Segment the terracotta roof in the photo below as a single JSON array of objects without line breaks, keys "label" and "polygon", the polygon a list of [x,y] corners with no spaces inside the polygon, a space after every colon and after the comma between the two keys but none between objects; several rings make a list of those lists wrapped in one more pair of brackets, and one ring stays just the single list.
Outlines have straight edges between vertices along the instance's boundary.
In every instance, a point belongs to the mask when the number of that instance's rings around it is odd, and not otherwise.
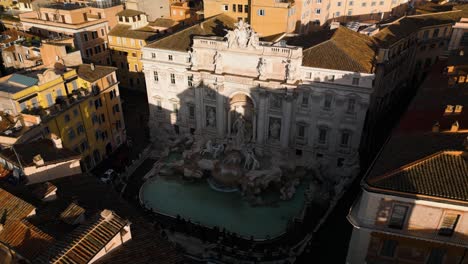
[{"label": "terracotta roof", "polygon": [[341,26],[333,30],[329,30],[313,33],[310,36],[298,37],[288,40],[288,44],[303,46],[303,60],[302,65],[304,66],[331,69],[367,73],[372,73],[374,60],[376,53],[376,48],[375,44],[370,37],[361,34]]},{"label": "terracotta roof", "polygon": [[151,32],[151,31],[142,30],[138,29],[131,29],[131,27],[132,26],[119,24],[114,27],[108,34],[110,36],[127,37],[125,38],[139,39],[146,40],[156,36],[157,35],[156,31]]},{"label": "terracotta roof", "polygon": [[178,22],[174,20],[167,18],[157,18],[157,19],[149,23],[150,26],[158,27],[162,27],[169,28],[174,26],[178,24]]},{"label": "terracotta roof", "polygon": [[0,151],[0,155],[8,160],[24,167],[32,166],[34,163],[33,159],[36,155],[40,154],[44,161],[44,165],[51,164],[67,160],[74,159],[78,159],[81,157],[80,154],[73,151],[65,148],[60,149],[56,149],[52,141],[48,139],[40,139],[27,143],[20,144],[16,144],[11,148],[5,149]]},{"label": "terracotta roof", "polygon": [[412,34],[425,27],[436,26],[434,25],[452,24],[459,20],[462,17],[467,15],[467,12],[462,10],[456,10],[452,11],[444,12],[422,15],[408,16],[395,21],[386,27],[382,29],[376,34],[373,37],[378,44],[382,47],[386,47],[390,46],[396,42]]},{"label": "terracotta roof", "polygon": [[20,31],[19,31],[12,29],[8,29],[2,32],[3,37],[4,36],[9,36],[9,38],[4,39],[0,40],[0,43],[8,43],[16,40],[21,36],[26,38],[29,37],[34,37],[34,35]]},{"label": "terracotta roof", "polygon": [[192,36],[223,36],[227,33],[223,29],[232,29],[234,26],[235,20],[226,15],[222,14],[210,18],[200,23],[167,36],[146,46],[152,48],[171,50],[178,51],[186,51],[192,45]]},{"label": "terracotta roof", "polygon": [[107,210],[103,210],[101,213],[97,214],[87,223],[83,224],[78,227],[68,236],[63,240],[59,241],[47,252],[36,260],[37,263],[87,263],[102,249],[129,223],[111,211]]},{"label": "terracotta roof", "polygon": [[0,188],[0,223],[3,223],[4,227],[2,231],[0,231],[0,241],[12,248],[22,256],[28,259],[34,259],[39,254],[53,243],[54,239],[38,229],[24,219],[35,212],[35,207],[19,198]]},{"label": "terracotta roof", "polygon": [[59,218],[66,223],[71,225],[76,224],[76,220],[82,215],[85,213],[85,209],[74,203],[72,203],[60,214]]},{"label": "terracotta roof", "polygon": [[123,10],[117,13],[116,15],[119,16],[131,17],[143,14],[145,14],[146,13],[141,11],[130,9],[126,9],[124,10]]},{"label": "terracotta roof", "polygon": [[83,64],[78,67],[77,72],[78,76],[83,79],[87,81],[92,82],[96,81],[112,73],[118,69],[114,67],[96,65],[94,66],[94,70],[91,69],[91,65],[89,64]]},{"label": "terracotta roof", "polygon": [[376,187],[415,194],[419,194],[459,200],[463,200],[468,201],[468,152],[463,157],[463,151],[442,151],[394,171],[377,178],[372,179],[369,184]]},{"label": "terracotta roof", "polygon": [[50,182],[46,182],[44,183],[39,183],[35,186],[34,187],[34,191],[33,189],[32,193],[36,198],[41,199],[45,198],[46,197],[50,194],[55,191],[57,191],[57,187],[51,183]]},{"label": "terracotta roof", "polygon": [[[459,113],[445,114],[445,109],[448,104],[456,105],[458,104],[465,105],[468,100],[468,87],[449,87],[447,76],[440,74],[446,66],[442,61],[435,65],[424,82],[419,88],[418,92],[397,126],[375,160],[366,176],[365,181],[368,185],[378,187],[375,183],[385,175],[394,174],[414,163],[426,160],[430,156],[445,150],[461,151],[465,150],[465,146],[468,135],[468,113],[465,108]],[[407,186],[390,180],[379,186],[384,189],[397,190],[414,194],[418,190],[428,195],[431,193],[427,190],[432,190],[443,187],[433,186],[429,188],[430,184],[437,185],[441,183],[435,183],[436,179],[430,182],[423,178],[409,178],[407,184],[414,182],[414,190]],[[441,191],[432,193],[439,196],[463,198],[457,188],[458,183],[446,181],[447,185],[443,188],[454,192],[445,194]],[[455,174],[455,168],[448,168],[448,164],[438,160],[437,166],[440,170],[444,165],[449,172],[437,171],[441,176],[445,173]],[[458,132],[447,132],[456,119],[458,120],[460,128]],[[396,180],[403,181],[404,177],[414,177],[413,174],[399,174]],[[433,131],[433,127],[438,121],[439,131]],[[432,167],[424,167],[425,170],[434,169],[436,165],[429,163]],[[419,171],[423,170],[418,166]]]}]

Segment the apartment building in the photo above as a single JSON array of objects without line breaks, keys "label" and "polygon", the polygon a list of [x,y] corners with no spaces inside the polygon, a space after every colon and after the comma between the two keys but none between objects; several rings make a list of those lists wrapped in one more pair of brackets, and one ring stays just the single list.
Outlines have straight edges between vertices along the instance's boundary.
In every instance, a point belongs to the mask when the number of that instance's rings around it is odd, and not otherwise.
[{"label": "apartment building", "polygon": [[126,9],[136,10],[144,12],[148,15],[148,20],[151,21],[155,20],[158,18],[170,18],[170,0],[126,0],[125,5]]},{"label": "apartment building", "polygon": [[125,127],[119,94],[118,83],[116,77],[115,68],[111,67],[84,64],[75,69],[50,69],[32,72],[26,74],[15,74],[3,77],[0,81],[0,94],[1,110],[13,116],[26,116],[35,120],[33,127],[40,130],[41,137],[52,138],[57,137],[61,139],[64,147],[81,154],[83,169],[90,169],[100,162],[103,158],[111,153],[125,141]]},{"label": "apartment building", "polygon": [[[362,192],[351,209],[347,219],[354,226],[346,263],[467,263],[468,213],[467,177],[468,173],[468,143],[466,103],[468,99],[466,95],[467,83],[466,60],[458,55],[436,64],[398,125],[368,171],[362,183]],[[448,74],[442,75],[445,69]]]},{"label": "apartment building", "polygon": [[107,7],[101,7],[98,5],[81,5],[78,3],[55,3],[42,6],[37,11],[20,14],[20,19],[24,29],[45,37],[53,39],[59,39],[63,37],[73,37],[76,48],[80,50],[84,61],[99,64],[111,65],[111,61],[108,49],[107,35],[111,28],[117,24],[116,14],[123,10],[123,5],[119,4]]},{"label": "apartment building", "polygon": [[135,10],[125,9],[117,14],[119,22],[119,24],[110,31],[108,35],[109,41],[109,48],[111,49],[112,61],[113,66],[118,68],[119,80],[122,86],[138,90],[145,91],[145,84],[143,70],[143,66],[141,61],[142,55],[141,49],[150,41],[154,40],[160,34],[158,29],[148,22],[147,15],[143,12]]},{"label": "apartment building", "polygon": [[170,7],[170,18],[183,24],[189,24],[187,25],[193,24],[202,19],[203,17],[202,13],[203,9],[203,3],[200,1],[190,1],[184,0],[182,1],[172,1]]}]

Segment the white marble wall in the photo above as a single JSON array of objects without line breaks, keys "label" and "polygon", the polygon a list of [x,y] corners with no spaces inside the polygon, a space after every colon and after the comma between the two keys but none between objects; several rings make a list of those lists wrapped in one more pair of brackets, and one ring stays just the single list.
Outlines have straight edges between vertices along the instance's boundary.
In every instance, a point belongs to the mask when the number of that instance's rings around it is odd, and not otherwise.
[{"label": "white marble wall", "polygon": [[[191,65],[189,53],[151,48],[147,47],[143,49],[144,70],[150,107],[150,127],[153,140],[163,140],[169,135],[175,135],[178,128],[180,134],[193,132],[204,138],[223,139],[229,133],[228,114],[230,98],[239,93],[247,95],[251,99],[255,109],[255,144],[267,151],[288,150],[292,155],[319,157],[324,160],[328,160],[330,165],[336,166],[339,159],[350,157],[358,148],[372,88],[373,74],[366,74],[307,67],[302,66],[302,47],[275,47],[268,44],[254,48],[228,48],[226,42],[216,37],[212,38],[201,37],[194,40],[193,47],[196,65]],[[269,134],[270,122],[274,117],[281,121],[281,131],[279,140],[272,140]],[[216,128],[207,126],[206,106],[216,107]],[[260,77],[257,68],[260,58],[264,58],[266,62],[265,73]],[[350,133],[347,146],[340,144],[343,131]],[[222,65],[214,66],[214,57],[217,52],[221,54]],[[289,59],[292,66],[289,80],[286,75],[286,63]],[[326,128],[325,141],[319,139],[319,128]],[[206,95],[207,87],[214,90],[214,97],[209,99]],[[305,127],[302,135],[300,135],[298,124]],[[193,86],[189,86],[189,78],[193,78]],[[274,98],[279,98],[276,108]]]}]

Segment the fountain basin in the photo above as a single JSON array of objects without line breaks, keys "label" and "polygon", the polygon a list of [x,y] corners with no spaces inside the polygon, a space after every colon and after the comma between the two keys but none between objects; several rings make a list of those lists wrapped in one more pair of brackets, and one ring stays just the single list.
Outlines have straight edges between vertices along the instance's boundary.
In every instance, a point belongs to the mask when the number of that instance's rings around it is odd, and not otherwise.
[{"label": "fountain basin", "polygon": [[[304,195],[307,184],[303,183],[297,188],[297,192],[291,200],[285,201],[277,201],[274,205],[252,206],[248,201],[244,200],[239,192],[233,192],[227,193],[214,190],[205,182],[196,181],[191,183],[168,179],[161,177],[156,177],[150,179],[144,183],[140,190],[140,200],[144,203],[146,207],[152,208],[155,212],[176,218],[178,214],[183,218],[202,225],[208,227],[215,227],[224,228],[230,232],[234,232],[243,237],[248,239],[252,237],[256,240],[264,240],[279,236],[286,232],[288,222],[295,217],[299,217],[303,208],[305,199]],[[265,194],[265,199],[267,199],[268,194]],[[271,195],[277,195],[277,193]]]}]

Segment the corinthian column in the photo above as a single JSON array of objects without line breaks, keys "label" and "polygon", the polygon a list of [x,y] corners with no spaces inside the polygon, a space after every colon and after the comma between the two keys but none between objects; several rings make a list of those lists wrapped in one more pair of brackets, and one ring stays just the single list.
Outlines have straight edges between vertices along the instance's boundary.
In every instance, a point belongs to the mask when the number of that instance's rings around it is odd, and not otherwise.
[{"label": "corinthian column", "polygon": [[266,117],[267,109],[267,102],[266,104],[267,97],[267,93],[264,89],[260,89],[259,94],[259,100],[258,109],[254,109],[257,116],[256,123],[256,134],[256,142],[259,144],[264,144],[265,142]]},{"label": "corinthian column", "polygon": [[217,123],[217,134],[218,138],[224,138],[225,134],[225,119],[226,115],[225,113],[226,109],[225,104],[225,98],[223,94],[222,96],[222,92],[225,88],[221,85],[216,87],[217,93],[216,99],[217,105],[217,112],[216,110],[217,116],[216,115]]},{"label": "corinthian column", "polygon": [[289,141],[291,125],[292,109],[292,104],[293,98],[292,94],[288,93],[287,94],[284,98],[283,103],[283,111],[281,131],[281,140],[280,138],[282,148],[287,148],[289,145]]}]

